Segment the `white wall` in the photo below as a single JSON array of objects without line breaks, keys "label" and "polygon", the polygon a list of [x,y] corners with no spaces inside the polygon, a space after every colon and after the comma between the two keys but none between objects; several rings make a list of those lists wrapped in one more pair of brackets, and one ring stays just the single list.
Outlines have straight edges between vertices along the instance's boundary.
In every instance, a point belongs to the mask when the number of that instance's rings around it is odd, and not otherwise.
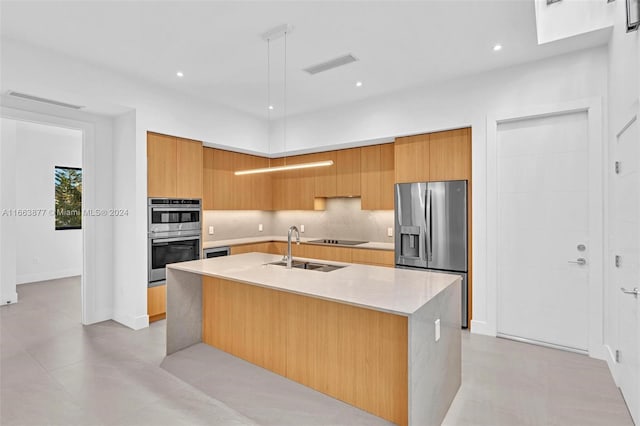
[{"label": "white wall", "polygon": [[[267,122],[258,118],[156,86],[138,78],[117,73],[74,58],[12,40],[3,37],[0,62],[3,90],[12,90],[86,106],[86,111],[96,117],[103,113],[120,116],[135,110],[135,129],[132,134],[130,117],[116,122],[118,129],[117,147],[113,153],[119,157],[115,162],[111,162],[113,140],[110,134],[104,145],[96,145],[90,155],[99,155],[101,150],[109,150],[108,156],[96,157],[96,185],[102,185],[103,177],[115,177],[115,183],[108,193],[101,192],[99,198],[104,202],[109,196],[109,203],[104,208],[118,207],[129,208],[130,217],[112,222],[121,237],[108,257],[95,258],[97,267],[101,270],[108,269],[121,278],[126,277],[128,285],[115,291],[112,283],[110,299],[117,307],[117,320],[135,329],[146,326],[146,285],[147,281],[146,214],[146,131],[150,130],[199,140],[220,146],[226,146],[253,152],[265,152],[267,145]],[[19,103],[26,110],[38,110],[38,106],[33,103]],[[107,233],[101,241],[111,247],[114,236]],[[73,111],[58,113],[70,117],[74,116]],[[126,251],[129,256],[112,256]],[[114,199],[124,205],[113,206]],[[121,232],[121,227],[133,233]],[[102,229],[96,229],[96,233],[102,233]]]},{"label": "white wall", "polygon": [[81,275],[82,271],[82,230],[55,230],[55,216],[49,213],[55,212],[54,173],[55,166],[82,167],[82,131],[19,121],[16,127],[16,168],[15,179],[17,208],[40,213],[32,216],[17,216],[16,221],[16,264],[17,284]]},{"label": "white wall", "polygon": [[[539,44],[547,43],[606,28],[611,26],[613,21],[612,7],[604,0],[563,0],[559,2],[547,5],[547,0],[535,0],[537,38]],[[619,3],[624,3],[624,0],[618,0]]]},{"label": "white wall", "polygon": [[1,129],[0,154],[0,305],[17,302],[16,283],[16,217],[10,213],[16,206],[15,164],[16,140],[16,121],[2,118],[0,122]]},{"label": "white wall", "polygon": [[[468,126],[472,126],[473,199],[473,316],[472,331],[489,333],[496,326],[486,327],[489,317],[487,295],[487,262],[492,261],[486,257],[487,156],[486,117],[500,111],[514,111],[522,107],[554,104],[595,97],[607,98],[607,49],[602,47],[577,52],[540,61],[419,88],[327,110],[288,118],[287,126],[288,140],[292,150],[304,150],[313,147],[330,146],[428,132]],[[279,131],[280,123],[274,123],[274,132]]]},{"label": "white wall", "polygon": [[[610,149],[616,140],[616,136],[634,113],[638,113],[638,104],[640,96],[640,31],[626,33],[626,6],[624,1],[617,1],[610,5],[614,8],[614,19],[615,25],[608,49],[609,57],[609,70],[608,89],[609,93],[608,112],[608,130],[605,138]],[[613,278],[612,264],[615,254],[610,250],[608,238],[605,242],[607,255],[605,264],[608,268],[605,282],[604,305],[604,341],[610,356],[608,360],[610,368],[614,371],[614,378],[616,365],[612,355],[618,347],[618,308],[616,302],[619,295],[620,283],[615,282]],[[607,230],[610,224],[605,224],[605,235],[612,236]],[[609,216],[608,205],[605,205],[605,217]],[[612,169],[609,165],[606,169],[610,175]]]}]

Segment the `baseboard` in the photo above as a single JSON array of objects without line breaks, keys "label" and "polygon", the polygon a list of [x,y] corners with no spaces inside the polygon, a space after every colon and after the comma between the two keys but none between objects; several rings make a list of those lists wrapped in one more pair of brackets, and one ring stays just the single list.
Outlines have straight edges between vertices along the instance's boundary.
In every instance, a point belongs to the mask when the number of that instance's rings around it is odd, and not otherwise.
[{"label": "baseboard", "polygon": [[2,295],[0,297],[0,306],[3,306],[17,303],[18,301],[18,297],[17,292],[14,292],[8,296]]},{"label": "baseboard", "polygon": [[70,277],[79,276],[82,274],[82,269],[73,268],[73,269],[62,270],[58,271],[51,271],[38,273],[17,275],[16,278],[16,283],[17,285],[44,281]]},{"label": "baseboard", "polygon": [[112,312],[108,311],[104,311],[102,312],[98,312],[88,313],[84,323],[82,324],[87,325],[89,325],[94,324],[105,321],[110,320],[114,317],[113,316]]},{"label": "baseboard", "polygon": [[134,330],[137,330],[145,328],[149,326],[149,319],[148,315],[143,315],[135,317],[130,315],[122,314],[114,314],[113,320]]},{"label": "baseboard", "polygon": [[495,337],[496,335],[496,330],[489,326],[486,321],[472,320],[471,322],[470,333],[484,335]]},{"label": "baseboard", "polygon": [[617,374],[617,364],[615,360],[615,355],[614,351],[610,347],[610,346],[605,344],[603,347],[603,352],[605,353],[605,357],[603,358],[606,362],[609,368],[611,374],[617,386],[618,386]]}]

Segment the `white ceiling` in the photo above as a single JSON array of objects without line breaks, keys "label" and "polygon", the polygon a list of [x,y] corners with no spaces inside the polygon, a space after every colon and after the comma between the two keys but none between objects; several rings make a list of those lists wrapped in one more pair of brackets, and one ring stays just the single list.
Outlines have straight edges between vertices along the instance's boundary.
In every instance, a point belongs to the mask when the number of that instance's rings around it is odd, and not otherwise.
[{"label": "white ceiling", "polygon": [[[349,1],[84,1],[3,1],[1,5],[1,32],[3,36],[59,51],[148,81],[256,115],[267,116],[267,45],[259,36],[271,28],[287,23],[295,28],[287,38],[287,109],[289,115],[316,110],[456,77],[535,60],[605,43],[603,35],[579,37],[539,46],[537,42],[533,0]],[[283,39],[271,43],[273,119],[283,112]],[[302,68],[351,52],[360,61],[314,76],[307,75]],[[496,53],[491,49],[498,42],[505,47]],[[182,79],[175,77],[178,70],[185,72]],[[354,87],[357,80],[364,82],[361,88]]]}]

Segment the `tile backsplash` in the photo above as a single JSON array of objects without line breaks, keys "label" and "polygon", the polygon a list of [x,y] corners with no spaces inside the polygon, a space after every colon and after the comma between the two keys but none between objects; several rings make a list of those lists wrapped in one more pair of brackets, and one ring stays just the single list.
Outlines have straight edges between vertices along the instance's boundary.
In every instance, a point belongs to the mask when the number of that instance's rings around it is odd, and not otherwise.
[{"label": "tile backsplash", "polygon": [[[290,225],[295,225],[299,227],[304,224],[305,231],[301,236],[311,238],[323,238],[361,240],[379,242],[393,242],[393,237],[387,237],[387,228],[394,226],[394,216],[393,211],[376,211],[360,210],[360,198],[336,198],[327,200],[326,211],[204,211],[204,241],[210,241],[257,236],[280,235],[285,236]],[[208,235],[208,226],[214,226],[215,235]],[[259,233],[258,228],[259,223],[263,223],[263,231]]]}]

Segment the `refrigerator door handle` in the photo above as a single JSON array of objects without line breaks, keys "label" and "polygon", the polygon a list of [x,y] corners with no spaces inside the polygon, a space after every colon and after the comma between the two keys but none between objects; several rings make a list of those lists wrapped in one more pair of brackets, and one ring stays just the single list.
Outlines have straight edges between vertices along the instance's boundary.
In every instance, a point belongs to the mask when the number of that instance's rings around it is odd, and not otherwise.
[{"label": "refrigerator door handle", "polygon": [[428,189],[426,199],[426,225],[428,235],[427,236],[427,261],[432,261],[432,247],[433,243],[432,238],[432,200],[431,191],[432,190]]}]

